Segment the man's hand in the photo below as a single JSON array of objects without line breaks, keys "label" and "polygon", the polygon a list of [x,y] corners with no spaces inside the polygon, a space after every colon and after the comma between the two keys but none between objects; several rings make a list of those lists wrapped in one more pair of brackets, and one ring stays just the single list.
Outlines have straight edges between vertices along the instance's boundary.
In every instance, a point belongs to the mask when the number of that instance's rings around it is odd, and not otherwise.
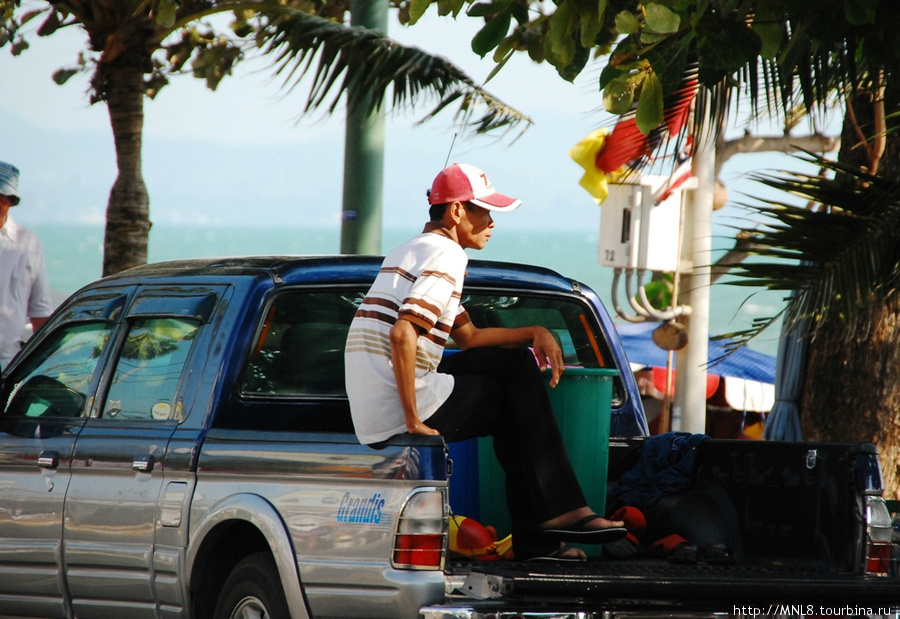
[{"label": "man's hand", "polygon": [[532,346],[542,372],[549,368],[551,369],[552,375],[549,385],[554,388],[558,383],[561,375],[564,369],[564,364],[562,351],[557,341],[550,331],[541,326],[535,326],[534,329]]},{"label": "man's hand", "polygon": [[407,424],[407,430],[409,434],[428,435],[439,435],[440,433],[435,429],[430,427],[419,421],[417,421],[412,424]]}]

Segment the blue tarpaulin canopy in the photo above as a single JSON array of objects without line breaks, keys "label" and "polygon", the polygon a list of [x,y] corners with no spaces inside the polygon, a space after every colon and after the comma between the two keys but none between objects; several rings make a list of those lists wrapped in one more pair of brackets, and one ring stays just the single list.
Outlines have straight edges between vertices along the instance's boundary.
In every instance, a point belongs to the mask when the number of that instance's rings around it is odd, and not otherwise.
[{"label": "blue tarpaulin canopy", "polygon": [[[708,358],[711,362],[706,371],[712,374],[727,376],[768,383],[774,383],[776,357],[750,349],[745,346],[738,349],[726,356],[726,349],[727,340],[715,340],[709,339]],[[660,325],[656,323],[629,323],[617,325],[617,330],[630,362],[647,366],[658,366],[665,367],[667,359],[667,351],[660,348],[652,341],[652,332]]]},{"label": "blue tarpaulin canopy", "polygon": [[[729,340],[716,340],[710,339],[708,345],[708,358],[710,363],[706,370],[709,375],[723,377],[726,391],[725,396],[731,406],[737,409],[768,411],[774,399],[774,385],[776,362],[776,357],[744,347],[739,348],[729,354],[725,351]],[[646,323],[630,323],[617,325],[617,329],[630,363],[634,366],[665,368],[667,361],[667,352],[656,345],[652,339],[652,333],[660,324]]]}]

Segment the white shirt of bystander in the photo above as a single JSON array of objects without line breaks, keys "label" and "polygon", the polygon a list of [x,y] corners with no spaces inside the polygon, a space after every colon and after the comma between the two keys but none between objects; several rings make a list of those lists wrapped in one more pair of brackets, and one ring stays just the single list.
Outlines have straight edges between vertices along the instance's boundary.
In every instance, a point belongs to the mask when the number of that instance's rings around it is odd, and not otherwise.
[{"label": "white shirt of bystander", "polygon": [[16,223],[8,216],[6,222],[0,230],[0,368],[5,367],[13,356],[18,352],[29,318],[41,318],[49,316],[52,311],[52,302],[42,246],[36,234],[30,230]]}]

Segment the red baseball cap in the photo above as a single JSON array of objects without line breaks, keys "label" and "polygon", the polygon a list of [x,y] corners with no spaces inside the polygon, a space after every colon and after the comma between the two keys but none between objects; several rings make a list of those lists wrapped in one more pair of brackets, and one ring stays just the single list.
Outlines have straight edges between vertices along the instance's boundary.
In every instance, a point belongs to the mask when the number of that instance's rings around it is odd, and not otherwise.
[{"label": "red baseball cap", "polygon": [[429,204],[442,204],[456,201],[472,203],[488,210],[505,212],[514,210],[521,204],[519,200],[495,191],[493,186],[483,171],[473,166],[466,164],[454,163],[441,171],[436,177],[428,194]]}]

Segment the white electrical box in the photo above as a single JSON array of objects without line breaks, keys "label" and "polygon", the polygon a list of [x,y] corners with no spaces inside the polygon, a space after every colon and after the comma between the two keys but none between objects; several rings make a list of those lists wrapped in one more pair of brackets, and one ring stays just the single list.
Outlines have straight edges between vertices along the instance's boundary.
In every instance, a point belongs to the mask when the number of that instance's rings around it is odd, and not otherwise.
[{"label": "white electrical box", "polygon": [[669,176],[637,176],[620,183],[610,183],[608,197],[601,205],[599,263],[604,266],[655,271],[675,271],[679,266],[678,246],[682,200],[685,194],[681,189],[675,189],[663,200],[659,200],[670,180]]}]

